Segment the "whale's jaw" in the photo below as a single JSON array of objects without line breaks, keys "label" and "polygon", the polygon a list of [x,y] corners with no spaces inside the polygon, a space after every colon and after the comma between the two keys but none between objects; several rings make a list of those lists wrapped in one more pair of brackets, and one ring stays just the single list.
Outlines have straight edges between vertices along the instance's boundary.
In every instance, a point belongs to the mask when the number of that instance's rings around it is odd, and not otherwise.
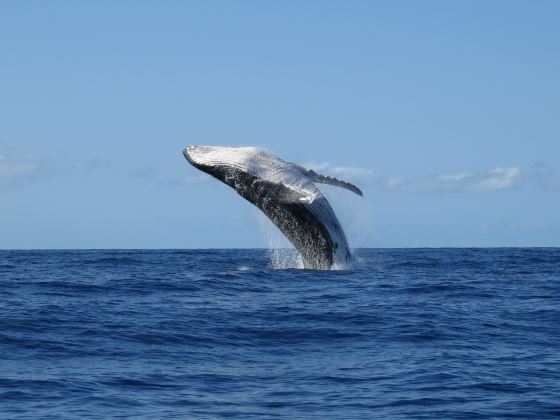
[{"label": "whale's jaw", "polygon": [[264,151],[250,147],[237,148],[213,146],[188,146],[183,153],[188,162],[198,169],[209,174],[233,188],[237,193],[257,207],[272,221],[296,248],[301,255],[306,268],[317,269],[329,269],[336,265],[344,266],[350,259],[351,255],[345,235],[328,201],[297,165],[289,163]]}]

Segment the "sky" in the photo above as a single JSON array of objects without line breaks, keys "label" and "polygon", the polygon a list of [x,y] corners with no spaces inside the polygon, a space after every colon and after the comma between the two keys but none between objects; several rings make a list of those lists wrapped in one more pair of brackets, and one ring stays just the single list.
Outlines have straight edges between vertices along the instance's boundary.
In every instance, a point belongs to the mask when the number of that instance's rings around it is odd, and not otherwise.
[{"label": "sky", "polygon": [[364,192],[363,199],[345,190],[320,186],[336,211],[353,247],[560,246],[560,2],[554,1],[277,1],[93,1],[0,1],[0,249],[103,248],[215,248],[268,246],[258,211],[228,187],[189,166],[181,154],[187,144],[258,146],[288,160],[357,184]]}]

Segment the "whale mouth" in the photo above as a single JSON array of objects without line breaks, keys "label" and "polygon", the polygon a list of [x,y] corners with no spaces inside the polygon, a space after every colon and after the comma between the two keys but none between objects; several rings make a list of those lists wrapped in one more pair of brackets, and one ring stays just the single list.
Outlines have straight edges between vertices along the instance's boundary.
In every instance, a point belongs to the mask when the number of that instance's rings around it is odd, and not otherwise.
[{"label": "whale mouth", "polygon": [[206,146],[188,145],[183,151],[184,156],[191,165],[197,167],[203,164],[205,160],[204,156],[210,149]]},{"label": "whale mouth", "polygon": [[183,151],[184,156],[190,164],[199,169],[217,167],[225,165],[228,166],[249,167],[253,156],[258,150],[253,147],[238,147],[216,146],[189,145]]}]

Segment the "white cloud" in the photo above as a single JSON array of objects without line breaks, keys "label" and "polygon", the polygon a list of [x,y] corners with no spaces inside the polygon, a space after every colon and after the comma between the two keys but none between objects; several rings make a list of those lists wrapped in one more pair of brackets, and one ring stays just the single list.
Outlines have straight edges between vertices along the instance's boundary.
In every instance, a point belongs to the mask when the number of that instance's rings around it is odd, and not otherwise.
[{"label": "white cloud", "polygon": [[385,182],[385,185],[388,189],[395,190],[401,189],[404,183],[405,184],[406,182],[407,181],[401,178],[391,178]]},{"label": "white cloud", "polygon": [[435,193],[450,192],[485,192],[502,190],[515,187],[519,182],[521,175],[521,170],[517,167],[504,168],[498,167],[486,173],[474,173],[463,171],[416,177],[384,177],[377,174],[373,169],[345,166],[336,166],[326,162],[309,162],[301,166],[315,171],[321,174],[334,176],[343,180],[359,180],[363,183],[372,184],[381,188],[394,191]]},{"label": "white cloud", "polygon": [[502,190],[515,187],[518,184],[521,174],[519,167],[503,168],[499,167],[489,172],[477,174],[462,172],[413,178],[402,178],[398,177],[390,178],[383,182],[383,186],[389,190],[409,192],[484,192]]},{"label": "white cloud", "polygon": [[479,181],[470,186],[472,191],[492,191],[506,189],[514,187],[517,183],[521,174],[519,167],[505,168],[499,167],[490,172],[490,173],[486,178]]},{"label": "white cloud", "polygon": [[358,167],[346,166],[335,166],[325,162],[318,163],[314,162],[310,162],[300,165],[306,169],[310,169],[314,171],[323,175],[329,175],[337,177],[343,177],[349,179],[357,179],[374,178],[378,175],[371,169]]},{"label": "white cloud", "polygon": [[443,182],[456,182],[463,181],[463,180],[472,176],[472,174],[468,173],[458,173],[456,174],[449,174],[439,175],[438,179]]},{"label": "white cloud", "polygon": [[37,173],[40,168],[40,164],[38,160],[29,158],[12,158],[5,155],[1,155],[0,162],[0,185],[8,185],[23,181],[32,178]]}]

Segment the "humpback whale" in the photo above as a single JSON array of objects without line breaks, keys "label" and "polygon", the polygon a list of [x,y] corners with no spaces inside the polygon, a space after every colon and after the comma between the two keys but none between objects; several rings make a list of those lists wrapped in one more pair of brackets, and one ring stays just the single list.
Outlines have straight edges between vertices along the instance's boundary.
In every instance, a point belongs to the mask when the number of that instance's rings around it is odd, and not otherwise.
[{"label": "humpback whale", "polygon": [[345,234],[330,204],[314,183],[322,183],[342,187],[362,196],[361,190],[356,186],[332,177],[321,175],[296,164],[285,161],[263,150],[252,147],[232,147],[191,145],[182,151],[188,162],[196,168],[216,178],[234,189],[237,193],[257,207],[272,221],[296,248],[302,257],[305,268],[326,270],[336,266],[343,266],[351,260],[351,254]]}]

